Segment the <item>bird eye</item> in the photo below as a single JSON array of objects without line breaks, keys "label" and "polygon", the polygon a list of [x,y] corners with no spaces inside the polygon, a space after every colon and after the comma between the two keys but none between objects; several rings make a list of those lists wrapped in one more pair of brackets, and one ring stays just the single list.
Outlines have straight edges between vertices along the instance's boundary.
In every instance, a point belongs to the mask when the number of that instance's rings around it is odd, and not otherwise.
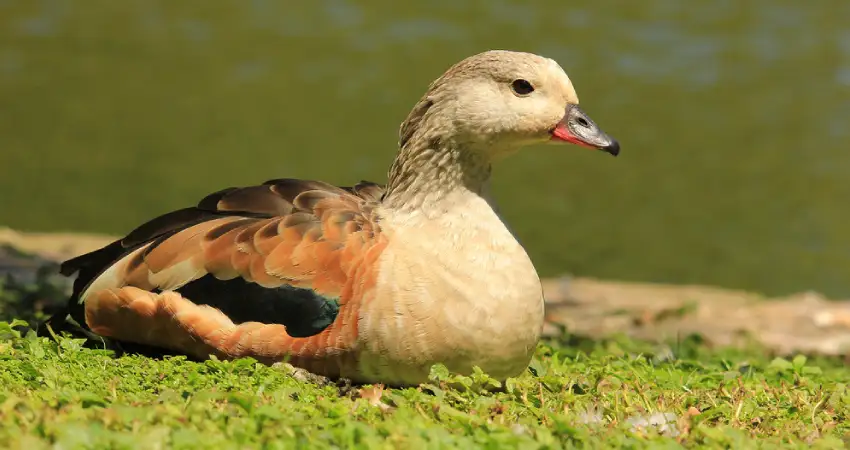
[{"label": "bird eye", "polygon": [[526,80],[522,79],[516,79],[511,84],[511,88],[514,93],[519,96],[526,96],[533,92],[534,88],[531,83]]}]

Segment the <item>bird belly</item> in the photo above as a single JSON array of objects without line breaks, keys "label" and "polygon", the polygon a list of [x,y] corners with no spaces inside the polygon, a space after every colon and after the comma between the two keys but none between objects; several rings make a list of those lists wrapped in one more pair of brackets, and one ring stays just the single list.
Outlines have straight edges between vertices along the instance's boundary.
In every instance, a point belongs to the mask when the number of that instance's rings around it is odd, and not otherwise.
[{"label": "bird belly", "polygon": [[[416,384],[427,381],[431,366],[440,362],[453,372],[469,375],[476,366],[498,380],[521,374],[535,351],[542,329],[544,309],[541,284],[533,265],[518,243],[514,246],[498,246],[491,250],[454,248],[454,252],[442,252],[432,247],[434,242],[422,239],[389,245],[382,256],[380,275],[373,300],[363,306],[359,314],[359,338],[360,344],[359,371],[364,378],[395,384]],[[443,243],[451,245],[451,238]]]}]

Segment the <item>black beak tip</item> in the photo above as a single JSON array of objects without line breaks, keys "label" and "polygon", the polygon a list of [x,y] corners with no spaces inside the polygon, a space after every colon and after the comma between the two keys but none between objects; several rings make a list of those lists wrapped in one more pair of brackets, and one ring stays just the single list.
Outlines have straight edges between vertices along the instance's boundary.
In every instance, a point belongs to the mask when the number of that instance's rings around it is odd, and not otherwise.
[{"label": "black beak tip", "polygon": [[620,146],[618,141],[612,139],[611,143],[610,143],[604,147],[601,148],[601,150],[606,152],[610,154],[615,157],[619,155],[620,151]]}]

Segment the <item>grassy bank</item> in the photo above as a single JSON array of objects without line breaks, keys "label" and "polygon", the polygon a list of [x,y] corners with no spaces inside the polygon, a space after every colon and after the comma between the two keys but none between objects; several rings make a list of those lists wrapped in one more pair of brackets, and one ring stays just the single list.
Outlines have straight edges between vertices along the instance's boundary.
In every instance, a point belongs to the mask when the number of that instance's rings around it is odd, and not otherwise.
[{"label": "grassy bank", "polygon": [[251,361],[194,363],[181,358],[151,359],[139,356],[117,356],[108,351],[84,348],[82,341],[64,338],[58,342],[33,336],[27,329],[66,300],[67,280],[56,276],[54,264],[6,248],[7,279],[0,279],[0,322],[0,355],[0,448],[297,448],[550,448],[667,447],[749,448],[804,447],[811,443],[822,448],[841,448],[850,437],[850,393],[846,386],[850,371],[842,358],[774,358],[766,347],[714,348],[695,335],[664,346],[620,337],[593,340],[564,337],[543,342],[530,369],[494,394],[478,389],[490,382],[485,375],[461,379],[436,368],[430,385],[405,390],[315,384],[295,378],[283,369],[263,366]]},{"label": "grassy bank", "polygon": [[810,442],[821,448],[840,448],[849,431],[850,393],[845,385],[850,373],[839,359],[773,359],[760,350],[710,350],[695,337],[664,348],[627,340],[552,342],[542,344],[528,373],[507,382],[503,393],[484,393],[477,387],[492,383],[486,376],[454,377],[437,367],[432,371],[432,383],[417,389],[390,389],[321,385],[296,379],[283,370],[248,361],[195,363],[180,358],[152,359],[136,356],[115,357],[107,351],[82,348],[79,340],[63,339],[58,343],[22,333],[5,322],[0,324],[0,446],[7,448],[134,448],[349,448],[560,448],[589,447],[670,448],[704,445],[714,448],[806,447]]}]

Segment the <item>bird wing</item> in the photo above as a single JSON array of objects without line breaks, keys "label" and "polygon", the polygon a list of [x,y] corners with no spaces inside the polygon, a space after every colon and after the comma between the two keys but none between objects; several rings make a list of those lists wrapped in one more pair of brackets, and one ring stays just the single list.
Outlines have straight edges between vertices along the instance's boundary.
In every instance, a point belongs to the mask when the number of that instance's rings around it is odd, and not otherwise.
[{"label": "bird wing", "polygon": [[373,286],[376,278],[376,261],[384,247],[375,210],[385,189],[380,185],[364,181],[352,187],[339,187],[316,181],[278,178],[256,186],[227,189],[211,194],[192,207],[170,212],[141,225],[126,236],[101,249],[67,261],[59,269],[65,275],[78,274],[69,304],[69,312],[78,323],[85,325],[85,302],[89,296],[105,290],[133,287],[150,292],[176,291],[196,304],[213,306],[235,323],[252,322],[283,324],[291,337],[306,337],[318,334],[332,323],[347,303],[360,300]]}]

